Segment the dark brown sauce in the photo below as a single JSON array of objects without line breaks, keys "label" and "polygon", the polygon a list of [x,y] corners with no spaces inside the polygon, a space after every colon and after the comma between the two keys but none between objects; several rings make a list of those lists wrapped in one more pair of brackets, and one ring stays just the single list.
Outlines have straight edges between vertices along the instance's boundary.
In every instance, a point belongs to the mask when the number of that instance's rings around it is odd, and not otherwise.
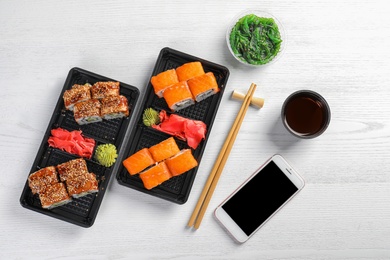
[{"label": "dark brown sauce", "polygon": [[292,98],[286,106],[285,109],[285,118],[286,122],[293,131],[300,135],[311,135],[316,133],[322,129],[327,120],[326,110],[321,102],[317,98],[304,95],[298,95]]}]

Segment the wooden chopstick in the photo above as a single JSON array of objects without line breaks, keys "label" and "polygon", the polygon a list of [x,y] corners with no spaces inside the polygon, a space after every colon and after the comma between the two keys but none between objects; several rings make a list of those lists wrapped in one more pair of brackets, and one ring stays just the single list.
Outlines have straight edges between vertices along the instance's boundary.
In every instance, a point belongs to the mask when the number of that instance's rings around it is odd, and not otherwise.
[{"label": "wooden chopstick", "polygon": [[256,84],[252,83],[246,95],[242,105],[239,111],[231,129],[225,141],[220,153],[203,189],[198,201],[187,225],[187,226],[191,227],[192,226],[196,229],[198,229],[200,225],[211,198],[223,169],[232,148],[235,140],[238,133],[246,112],[250,104],[250,101],[254,93],[256,88]]}]

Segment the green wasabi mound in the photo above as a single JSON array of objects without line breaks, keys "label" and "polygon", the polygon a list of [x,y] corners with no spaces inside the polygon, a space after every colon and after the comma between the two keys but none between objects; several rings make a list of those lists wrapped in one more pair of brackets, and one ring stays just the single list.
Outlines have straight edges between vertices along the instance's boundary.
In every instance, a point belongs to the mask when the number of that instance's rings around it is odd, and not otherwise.
[{"label": "green wasabi mound", "polygon": [[102,145],[98,145],[96,149],[94,158],[98,161],[98,163],[106,167],[111,167],[115,162],[118,155],[117,152],[115,145],[111,144],[100,144]]},{"label": "green wasabi mound", "polygon": [[150,126],[159,124],[160,122],[159,113],[155,110],[151,108],[148,108],[144,110],[143,117],[142,117],[144,125],[146,126]]},{"label": "green wasabi mound", "polygon": [[280,50],[282,41],[279,29],[273,18],[258,17],[254,14],[248,14],[239,19],[231,31],[229,39],[231,48],[237,58],[246,63],[254,65],[262,65],[267,63],[274,59]]}]

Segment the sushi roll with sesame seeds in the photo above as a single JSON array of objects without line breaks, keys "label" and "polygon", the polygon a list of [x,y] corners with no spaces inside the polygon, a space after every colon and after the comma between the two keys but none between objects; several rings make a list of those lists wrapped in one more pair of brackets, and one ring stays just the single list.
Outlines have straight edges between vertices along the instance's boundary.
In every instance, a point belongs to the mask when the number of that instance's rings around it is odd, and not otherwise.
[{"label": "sushi roll with sesame seeds", "polygon": [[30,174],[28,178],[28,180],[29,186],[33,194],[37,194],[41,191],[45,189],[45,187],[59,182],[58,180],[56,168],[53,166],[48,166]]},{"label": "sushi roll with sesame seeds", "polygon": [[100,100],[101,102],[101,117],[108,120],[112,119],[125,117],[129,116],[129,112],[128,101],[126,97],[122,95],[118,95],[120,96],[112,96],[106,97]]},{"label": "sushi roll with sesame seeds", "polygon": [[92,99],[82,102],[80,102],[74,105],[74,118],[79,125],[83,125],[102,121],[101,112],[101,103],[96,99]]},{"label": "sushi roll with sesame seeds", "polygon": [[94,173],[84,173],[79,175],[75,178],[69,179],[66,180],[66,187],[69,194],[71,196],[75,198],[79,198],[83,196],[85,196],[89,194],[98,192],[98,182]]},{"label": "sushi roll with sesame seeds", "polygon": [[87,101],[87,100],[91,99],[91,93],[90,88],[91,90],[91,86],[89,83],[83,84],[85,85],[74,84],[71,89],[65,91],[63,95],[64,104],[66,109],[69,110],[73,111],[74,105],[79,102]]},{"label": "sushi roll with sesame seeds", "polygon": [[67,191],[65,187],[64,183],[60,182],[47,186],[44,190],[39,193],[40,203],[41,201],[42,208],[48,209],[52,209],[70,202],[72,200]]},{"label": "sushi roll with sesame seeds", "polygon": [[86,162],[83,158],[78,158],[63,163],[56,166],[60,179],[63,182],[68,180],[69,179],[74,179],[83,174],[88,173],[88,170]]},{"label": "sushi roll with sesame seeds", "polygon": [[92,99],[101,99],[110,96],[118,96],[120,93],[120,83],[118,82],[112,81],[109,81],[105,82],[97,82],[91,87],[91,91]]}]

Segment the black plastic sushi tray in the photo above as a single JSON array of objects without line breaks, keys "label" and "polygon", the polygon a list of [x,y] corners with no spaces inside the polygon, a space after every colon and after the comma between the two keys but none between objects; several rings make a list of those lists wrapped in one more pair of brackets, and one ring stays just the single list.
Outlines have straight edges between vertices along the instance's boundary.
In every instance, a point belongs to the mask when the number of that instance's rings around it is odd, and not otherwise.
[{"label": "black plastic sushi tray", "polygon": [[[117,81],[79,68],[72,68],[69,73],[57,102],[56,106],[31,169],[31,173],[48,166],[54,166],[78,157],[76,155],[72,155],[61,150],[49,147],[48,142],[52,129],[60,127],[69,131],[76,130],[81,130],[83,135],[86,137],[92,138],[96,141],[96,145],[110,143],[115,145],[119,155],[122,148],[125,135],[135,107],[140,94],[136,87],[120,82],[120,94],[127,98],[130,112],[129,117],[106,120],[101,122],[84,125],[78,125],[73,116],[73,111],[65,110],[63,98],[64,92],[75,84],[83,84],[88,83],[93,84],[99,81]],[[27,181],[24,187],[20,200],[22,206],[31,210],[59,219],[84,227],[89,227],[93,225],[106,190],[115,165],[108,168],[100,165],[94,160],[92,155],[92,159],[86,159],[88,170],[96,174],[99,189],[97,193],[93,193],[82,197],[73,199],[70,203],[51,209],[43,209],[40,202],[38,195],[33,195]],[[116,164],[121,163],[118,158]]]},{"label": "black plastic sushi tray", "polygon": [[[121,163],[119,166],[116,178],[119,184],[123,185],[154,196],[179,204],[184,204],[188,198],[205,149],[212,126],[229,77],[229,70],[225,67],[209,61],[166,47],[162,49],[158,57],[153,71],[151,77],[166,70],[176,68],[185,63],[196,61],[200,61],[204,68],[205,72],[213,72],[216,78],[220,91],[216,94],[196,104],[175,112],[177,114],[190,119],[199,120],[203,121],[207,126],[207,130],[206,137],[193,152],[193,154],[199,165],[191,170],[181,175],[172,178],[158,186],[150,190],[145,189],[141,180],[138,175],[131,176]],[[164,110],[171,113],[164,99],[155,95],[152,85],[149,81],[142,103],[142,107],[138,111],[134,128],[132,130],[129,140],[125,145],[123,159],[124,159],[141,149],[150,147],[168,138],[169,135],[158,131],[150,127],[146,127],[142,121],[142,117],[143,111],[147,108],[152,108],[158,111]],[[175,138],[180,149],[190,149],[186,142]]]}]

